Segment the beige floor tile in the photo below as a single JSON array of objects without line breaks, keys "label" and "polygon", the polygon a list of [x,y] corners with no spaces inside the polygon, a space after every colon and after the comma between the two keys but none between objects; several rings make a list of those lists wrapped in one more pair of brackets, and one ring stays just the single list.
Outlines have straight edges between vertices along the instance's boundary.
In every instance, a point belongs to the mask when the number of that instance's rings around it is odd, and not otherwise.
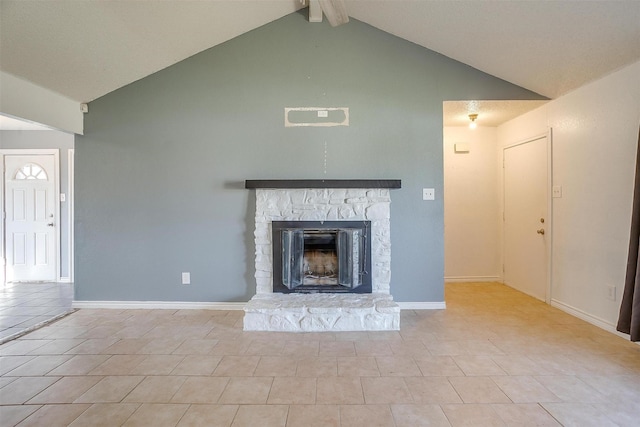
[{"label": "beige floor tile", "polygon": [[70,404],[57,405],[47,405],[43,406],[17,425],[21,427],[38,426],[67,426],[88,408],[91,405],[85,404]]},{"label": "beige floor tile", "polygon": [[317,388],[316,403],[320,405],[329,404],[365,404],[362,385],[359,377],[323,377],[317,379]]},{"label": "beige floor tile", "polygon": [[440,341],[425,343],[425,345],[431,354],[435,356],[452,356],[463,355],[468,354],[468,350],[462,341],[452,340],[448,340],[444,341]]},{"label": "beige floor tile", "polygon": [[37,356],[17,355],[11,355],[7,356],[0,356],[0,375],[5,375],[6,373],[11,371],[35,358]]},{"label": "beige floor tile", "polygon": [[319,346],[319,356],[339,356],[343,357],[352,356],[356,356],[355,345],[353,341],[322,341]]},{"label": "beige floor tile", "polygon": [[74,402],[80,396],[100,381],[103,377],[95,376],[80,376],[78,377],[64,377],[35,396],[26,403],[29,404],[47,404],[56,403],[61,404]]},{"label": "beige floor tile", "polygon": [[195,355],[206,355],[210,353],[213,348],[219,342],[215,339],[186,339],[172,354]]},{"label": "beige floor tile", "polygon": [[526,356],[522,355],[506,355],[502,356],[498,355],[499,356],[491,356],[494,361],[509,375],[519,376],[542,375],[549,375],[553,373],[543,365],[535,362]]},{"label": "beige floor tile", "polygon": [[135,354],[151,342],[150,338],[145,339],[141,338],[123,338],[108,347],[107,347],[99,352],[103,354],[120,355],[128,355]]},{"label": "beige floor tile", "polygon": [[375,357],[371,356],[358,356],[354,357],[337,357],[338,376],[345,377],[355,377],[376,376],[380,376],[380,372]]},{"label": "beige floor tile", "polygon": [[355,341],[356,353],[357,356],[392,356],[393,354],[389,343],[385,341]]},{"label": "beige floor tile", "polygon": [[84,339],[57,339],[52,342],[37,348],[37,349],[31,351],[29,354],[34,355],[60,355],[65,353],[85,341]]},{"label": "beige floor tile", "polygon": [[562,400],[546,388],[532,377],[528,376],[500,376],[496,377],[492,377],[493,380],[508,397],[515,403],[527,403],[550,402],[559,402]]},{"label": "beige floor tile", "polygon": [[36,411],[42,406],[39,405],[0,405],[0,420],[2,421],[2,425],[7,426],[13,426],[17,424],[29,416]]},{"label": "beige floor tile", "polygon": [[128,375],[136,366],[144,361],[147,356],[143,355],[113,355],[103,363],[99,365],[88,373],[90,375]]},{"label": "beige floor tile", "polygon": [[298,360],[297,365],[296,376],[307,377],[316,377],[337,376],[337,358],[330,356],[321,356],[317,357],[303,357]]},{"label": "beige floor tile", "polygon": [[427,404],[462,403],[461,399],[456,391],[450,383],[445,377],[406,377],[404,379],[415,403]]},{"label": "beige floor tile", "polygon": [[492,405],[486,404],[450,404],[441,406],[452,427],[499,427],[506,426],[505,422],[501,419],[497,412],[493,409]]},{"label": "beige floor tile", "polygon": [[305,404],[312,404],[316,403],[316,378],[298,377],[276,377],[273,380],[267,401],[268,404],[294,404],[298,405]]},{"label": "beige floor tile", "polygon": [[390,348],[395,356],[407,356],[418,357],[429,356],[430,354],[423,342],[419,340],[414,340],[407,339],[400,341],[393,341],[389,343]]},{"label": "beige floor tile", "polygon": [[605,403],[608,399],[601,393],[577,377],[571,376],[536,376],[535,379],[547,389],[560,398],[563,402],[584,403]]},{"label": "beige floor tile", "polygon": [[504,422],[509,426],[523,426],[558,427],[561,425],[543,408],[537,404],[494,404],[492,407]]},{"label": "beige floor tile", "polygon": [[195,376],[193,377],[188,377],[182,385],[174,395],[171,401],[173,403],[216,404],[229,381],[229,378],[223,377],[205,377]]},{"label": "beige floor tile", "polygon": [[506,375],[506,372],[497,365],[489,356],[481,355],[460,355],[458,356],[453,356],[454,361],[460,368],[466,376],[489,376]]},{"label": "beige floor tile", "polygon": [[351,427],[395,427],[395,425],[389,405],[376,405],[368,404],[366,405],[342,405],[340,409],[341,425]]},{"label": "beige floor tile", "polygon": [[230,379],[226,387],[219,400],[220,404],[242,404],[257,405],[267,403],[267,399],[274,379],[271,377],[235,377]]},{"label": "beige floor tile", "polygon": [[20,377],[7,385],[0,390],[0,405],[22,404],[41,392],[48,387],[58,381],[61,377]]},{"label": "beige floor tile", "polygon": [[361,380],[365,401],[367,405],[399,403],[397,404],[408,403],[413,403],[413,399],[407,385],[402,377],[362,377]]},{"label": "beige floor tile", "polygon": [[65,362],[69,360],[73,356],[63,355],[46,355],[44,356],[38,356],[33,359],[10,371],[5,374],[7,376],[21,376],[25,377],[30,376],[41,376],[45,375]]},{"label": "beige floor tile", "polygon": [[244,355],[251,356],[277,356],[282,355],[284,347],[284,342],[279,340],[272,341],[253,341],[248,347]]},{"label": "beige floor tile", "polygon": [[263,427],[282,427],[286,425],[288,410],[288,405],[241,405],[238,410],[231,426],[234,427],[254,427],[258,426]]},{"label": "beige floor tile", "polygon": [[230,427],[238,410],[238,405],[199,405],[191,405],[178,424],[178,427]]},{"label": "beige floor tile", "polygon": [[511,400],[505,395],[491,378],[487,377],[450,377],[449,381],[453,386],[462,399],[464,403],[511,403]]},{"label": "beige floor tile", "polygon": [[107,355],[76,355],[48,373],[47,375],[61,376],[70,375],[85,375],[92,370],[106,361],[111,356]]},{"label": "beige floor tile", "polygon": [[414,405],[391,405],[391,409],[394,420],[397,427],[428,427],[449,427],[450,425],[444,413],[439,405],[434,405],[416,404]]},{"label": "beige floor tile", "polygon": [[387,357],[376,357],[379,372],[381,376],[423,376],[413,358],[404,356],[389,356]]},{"label": "beige floor tile", "polygon": [[291,405],[289,408],[286,427],[340,427],[340,407],[337,405]]},{"label": "beige floor tile", "polygon": [[105,349],[111,346],[117,342],[119,338],[115,338],[94,338],[85,340],[85,341],[69,350],[64,354],[99,354]]},{"label": "beige floor tile", "polygon": [[[167,355],[171,354],[183,343],[184,339],[180,338],[155,338],[146,345],[139,350],[138,350],[137,354],[160,354]],[[172,334],[167,336],[173,336]]]},{"label": "beige floor tile", "polygon": [[100,380],[99,382],[76,399],[75,403],[115,403],[119,402],[145,378],[141,376],[107,376]]},{"label": "beige floor tile", "polygon": [[146,357],[143,361],[131,369],[130,374],[133,375],[169,375],[175,368],[185,357],[184,355],[151,355]]},{"label": "beige floor tile", "polygon": [[19,378],[17,377],[0,377],[0,389]]},{"label": "beige floor tile", "polygon": [[124,398],[123,402],[140,403],[169,403],[174,395],[186,381],[187,377],[177,376],[148,376],[141,382]]},{"label": "beige floor tile", "polygon": [[69,425],[71,427],[83,427],[87,426],[96,427],[105,427],[120,426],[136,411],[140,404],[134,403],[99,403],[92,405]]},{"label": "beige floor tile", "polygon": [[216,356],[202,355],[196,354],[198,355],[186,355],[171,372],[171,375],[189,375],[193,376],[200,375],[207,376],[211,375],[218,365],[222,358],[221,356]]},{"label": "beige floor tile", "polygon": [[262,356],[260,359],[254,372],[254,376],[263,377],[271,376],[276,377],[284,377],[295,376],[297,367],[297,358],[293,357],[271,356]]},{"label": "beige floor tile", "polygon": [[297,358],[310,356],[313,357],[319,355],[319,349],[320,341],[285,341],[282,353],[283,356],[292,356]]},{"label": "beige floor tile", "polygon": [[46,344],[53,342],[53,339],[17,339],[9,342],[0,346],[0,356],[15,355],[24,355],[29,354],[29,352],[41,347]]},{"label": "beige floor tile", "polygon": [[[228,356],[239,356],[245,354],[246,351],[250,344],[250,341],[239,340],[235,339],[224,339],[220,338],[217,344],[214,346],[210,352],[211,355]],[[233,336],[237,335],[234,331]],[[211,337],[211,333],[207,336]],[[214,336],[212,338],[215,338],[215,334]]]},{"label": "beige floor tile", "polygon": [[421,371],[423,376],[464,376],[464,374],[451,356],[427,356],[425,357],[413,358]]},{"label": "beige floor tile", "polygon": [[252,376],[260,359],[260,356],[224,356],[212,374],[215,376],[221,376],[225,377],[238,376]]},{"label": "beige floor tile", "polygon": [[142,427],[155,426],[176,426],[189,407],[187,404],[142,404],[127,420],[123,425],[125,427],[131,427],[138,426]]},{"label": "beige floor tile", "polygon": [[594,405],[587,403],[543,403],[542,405],[562,426],[591,427],[613,427],[618,426]]}]

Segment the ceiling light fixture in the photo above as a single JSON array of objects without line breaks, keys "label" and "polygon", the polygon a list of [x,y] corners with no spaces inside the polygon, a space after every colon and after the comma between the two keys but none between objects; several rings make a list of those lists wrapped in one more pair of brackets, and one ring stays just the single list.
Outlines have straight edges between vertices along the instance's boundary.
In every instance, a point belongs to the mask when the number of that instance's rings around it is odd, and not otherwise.
[{"label": "ceiling light fixture", "polygon": [[468,116],[471,122],[470,121],[469,128],[471,129],[475,129],[477,126],[476,120],[478,116],[478,114],[469,114]]}]

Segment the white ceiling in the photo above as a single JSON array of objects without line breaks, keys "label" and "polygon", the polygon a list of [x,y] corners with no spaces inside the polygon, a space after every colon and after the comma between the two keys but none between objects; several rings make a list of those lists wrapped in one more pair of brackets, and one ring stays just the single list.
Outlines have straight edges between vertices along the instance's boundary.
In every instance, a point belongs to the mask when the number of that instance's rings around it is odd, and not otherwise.
[{"label": "white ceiling", "polygon": [[[299,0],[180,0],[154,1],[0,0],[0,69],[80,102],[90,101],[211,47],[286,15],[302,7]],[[345,0],[351,17],[550,98],[554,98],[640,59],[640,0],[567,1],[473,0]]]}]

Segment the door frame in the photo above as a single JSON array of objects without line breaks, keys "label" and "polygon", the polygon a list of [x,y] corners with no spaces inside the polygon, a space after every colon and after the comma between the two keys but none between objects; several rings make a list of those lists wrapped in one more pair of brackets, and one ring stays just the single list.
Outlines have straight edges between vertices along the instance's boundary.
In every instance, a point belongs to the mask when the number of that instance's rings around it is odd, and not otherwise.
[{"label": "door frame", "polygon": [[523,139],[517,142],[503,146],[502,151],[502,206],[502,272],[504,281],[505,261],[504,255],[506,246],[505,241],[505,205],[506,197],[505,190],[506,186],[505,165],[505,150],[546,138],[546,155],[547,177],[546,181],[547,193],[547,207],[546,212],[547,223],[545,228],[548,232],[545,240],[547,252],[546,261],[547,265],[545,302],[550,305],[552,298],[552,268],[553,228],[553,199],[552,195],[553,177],[553,159],[552,155],[553,151],[552,127],[547,132]]},{"label": "door frame", "polygon": [[6,228],[5,195],[6,197],[5,186],[5,159],[7,156],[26,155],[54,155],[54,198],[55,202],[54,206],[56,226],[55,236],[56,274],[55,280],[60,283],[61,265],[60,261],[61,257],[61,251],[60,244],[61,240],[60,211],[60,170],[59,149],[0,149],[0,159],[3,171],[0,177],[0,189],[2,193],[0,197],[0,210],[3,214],[0,223],[1,237],[1,256],[2,274],[3,286],[6,286],[6,236],[5,232]]}]

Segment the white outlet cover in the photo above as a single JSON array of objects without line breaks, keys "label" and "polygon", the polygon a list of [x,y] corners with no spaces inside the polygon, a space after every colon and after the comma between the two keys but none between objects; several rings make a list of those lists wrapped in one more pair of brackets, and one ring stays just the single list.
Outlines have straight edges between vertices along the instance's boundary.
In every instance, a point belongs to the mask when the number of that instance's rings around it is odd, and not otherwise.
[{"label": "white outlet cover", "polygon": [[423,188],[423,200],[435,200],[435,189],[433,188]]},{"label": "white outlet cover", "polygon": [[182,275],[182,284],[190,284],[190,273],[188,272],[183,272]]},{"label": "white outlet cover", "polygon": [[552,187],[552,194],[553,198],[561,198],[562,196],[562,186],[557,185]]}]

